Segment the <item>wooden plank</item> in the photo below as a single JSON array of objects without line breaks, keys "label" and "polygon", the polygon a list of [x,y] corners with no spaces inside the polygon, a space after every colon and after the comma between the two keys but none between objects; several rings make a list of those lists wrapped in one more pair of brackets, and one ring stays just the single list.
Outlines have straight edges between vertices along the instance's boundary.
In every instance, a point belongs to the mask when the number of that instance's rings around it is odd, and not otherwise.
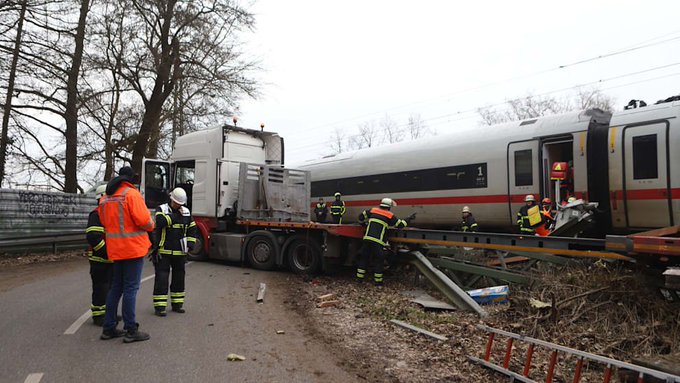
[{"label": "wooden plank", "polygon": [[422,334],[433,338],[439,340],[444,341],[448,340],[448,338],[431,332],[418,327],[414,326],[402,321],[393,319],[390,322],[397,325],[402,327]]}]

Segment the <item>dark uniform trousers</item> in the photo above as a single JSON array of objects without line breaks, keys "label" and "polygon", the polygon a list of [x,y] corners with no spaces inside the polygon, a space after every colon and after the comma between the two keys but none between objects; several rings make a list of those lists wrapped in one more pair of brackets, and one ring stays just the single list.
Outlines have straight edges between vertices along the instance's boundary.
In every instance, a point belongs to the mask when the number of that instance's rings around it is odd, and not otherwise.
[{"label": "dark uniform trousers", "polygon": [[383,282],[383,276],[385,257],[384,246],[372,240],[363,240],[361,251],[357,266],[357,278],[363,279],[367,270],[372,269],[374,276],[374,282],[379,284]]},{"label": "dark uniform trousers", "polygon": [[90,260],[90,273],[92,284],[91,311],[93,317],[102,317],[105,313],[106,300],[113,274],[113,264],[111,263],[95,261]]},{"label": "dark uniform trousers", "polygon": [[158,262],[154,263],[155,275],[153,295],[154,299],[154,309],[164,309],[167,307],[168,293],[168,284],[172,268],[172,274],[170,286],[170,301],[173,306],[182,306],[185,298],[185,273],[186,257],[179,255],[164,255]]}]

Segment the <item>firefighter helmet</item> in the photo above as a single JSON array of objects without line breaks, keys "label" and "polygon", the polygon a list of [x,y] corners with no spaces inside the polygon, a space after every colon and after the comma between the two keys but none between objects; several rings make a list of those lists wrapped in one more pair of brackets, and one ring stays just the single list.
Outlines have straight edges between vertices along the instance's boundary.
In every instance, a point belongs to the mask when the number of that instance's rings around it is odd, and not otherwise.
[{"label": "firefighter helmet", "polygon": [[341,195],[341,193],[340,192],[336,192],[334,195],[334,197],[340,197]]},{"label": "firefighter helmet", "polygon": [[105,195],[106,189],[107,184],[103,184],[101,185],[100,185],[96,188],[95,193],[96,199],[99,199]]},{"label": "firefighter helmet", "polygon": [[462,210],[462,213],[471,213],[470,208],[468,206],[464,206]]},{"label": "firefighter helmet", "polygon": [[390,208],[397,205],[397,203],[393,200],[390,198],[383,198],[380,203],[380,206],[383,207]]},{"label": "firefighter helmet", "polygon": [[524,200],[526,202],[535,202],[535,198],[534,196],[530,194],[531,195],[526,195],[526,196]]},{"label": "firefighter helmet", "polygon": [[185,205],[187,202],[187,195],[184,189],[180,187],[176,187],[170,194],[170,200],[180,205]]},{"label": "firefighter helmet", "polygon": [[575,202],[576,200],[576,198],[574,197],[569,197],[567,201],[569,203]]}]

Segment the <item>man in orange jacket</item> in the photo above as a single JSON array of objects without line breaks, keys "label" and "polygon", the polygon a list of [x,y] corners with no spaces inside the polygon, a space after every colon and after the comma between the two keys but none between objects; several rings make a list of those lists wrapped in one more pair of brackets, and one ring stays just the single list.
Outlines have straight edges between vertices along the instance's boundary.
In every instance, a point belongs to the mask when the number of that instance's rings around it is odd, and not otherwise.
[{"label": "man in orange jacket", "polygon": [[[138,330],[139,325],[135,319],[136,297],[140,285],[144,258],[148,254],[151,244],[147,232],[152,232],[155,226],[143,198],[133,184],[136,175],[131,167],[125,166],[119,170],[119,176],[114,178],[107,184],[106,194],[100,201],[100,219],[105,232],[108,258],[113,261],[113,276],[106,303],[106,310],[102,334],[100,338],[104,340],[124,336],[124,343],[148,340],[151,336]],[[124,331],[117,329],[116,311],[122,294],[123,299],[122,304],[122,313],[124,324]]]}]

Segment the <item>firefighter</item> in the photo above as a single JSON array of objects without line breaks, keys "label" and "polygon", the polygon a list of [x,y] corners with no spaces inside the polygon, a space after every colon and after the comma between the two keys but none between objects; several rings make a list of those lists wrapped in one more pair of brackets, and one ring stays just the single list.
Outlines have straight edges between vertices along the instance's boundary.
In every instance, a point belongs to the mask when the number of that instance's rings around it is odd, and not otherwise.
[{"label": "firefighter", "polygon": [[330,213],[334,224],[341,224],[343,216],[346,210],[344,201],[341,200],[341,193],[337,191],[334,195],[335,199],[332,203],[330,209]]},{"label": "firefighter", "polygon": [[[99,206],[89,213],[88,221],[86,231],[86,238],[89,245],[88,256],[90,267],[90,274],[92,285],[91,307],[90,307],[94,324],[98,326],[103,326],[106,307],[106,300],[109,289],[113,271],[112,262],[107,256],[104,229],[101,223],[99,213]],[[96,199],[98,205],[101,198],[105,193],[106,189],[106,184],[97,187],[95,191]]]},{"label": "firefighter", "polygon": [[385,244],[385,233],[388,227],[402,228],[407,226],[407,222],[414,218],[413,214],[405,220],[398,219],[390,210],[392,206],[396,206],[396,202],[389,198],[383,198],[380,203],[379,207],[363,211],[359,217],[359,221],[363,224],[366,224],[366,228],[358,264],[356,276],[357,280],[363,281],[369,264],[372,263],[374,281],[375,285],[383,285],[383,273],[385,257],[383,251]]},{"label": "firefighter", "polygon": [[469,206],[464,206],[462,210],[462,218],[461,231],[466,232],[476,232],[478,228],[478,225],[470,210]]},{"label": "firefighter", "polygon": [[187,202],[187,195],[184,189],[177,187],[170,194],[170,202],[159,206],[155,215],[156,219],[156,229],[154,237],[154,248],[150,256],[155,268],[155,274],[153,296],[153,302],[155,315],[163,317],[167,315],[166,311],[168,298],[168,285],[171,269],[172,275],[170,286],[170,299],[172,311],[184,314],[185,286],[185,265],[187,252],[193,251],[196,241],[197,228],[188,208],[184,206]]},{"label": "firefighter", "polygon": [[546,197],[542,200],[541,205],[541,212],[542,218],[545,224],[545,228],[550,232],[553,228],[555,220],[554,211],[552,207],[552,203],[551,199]]},{"label": "firefighter", "polygon": [[532,194],[524,196],[525,205],[521,207],[517,215],[517,223],[519,226],[521,234],[534,235],[535,231],[533,227],[540,223],[541,219],[539,209],[535,202],[535,198]]},{"label": "firefighter", "polygon": [[316,221],[320,223],[325,223],[327,218],[328,210],[328,209],[325,202],[324,202],[323,198],[319,198],[319,202],[317,203],[315,208],[314,211],[316,217]]}]

